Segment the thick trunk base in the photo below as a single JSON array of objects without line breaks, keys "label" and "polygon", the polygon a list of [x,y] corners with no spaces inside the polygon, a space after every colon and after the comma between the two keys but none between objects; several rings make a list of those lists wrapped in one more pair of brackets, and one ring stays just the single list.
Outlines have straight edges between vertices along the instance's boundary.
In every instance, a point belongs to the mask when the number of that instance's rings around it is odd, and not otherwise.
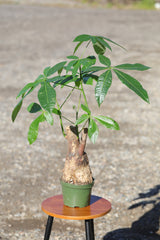
[{"label": "thick trunk base", "polygon": [[93,181],[92,173],[90,168],[88,159],[87,155],[84,151],[86,143],[87,133],[88,135],[87,129],[84,129],[82,133],[81,141],[79,141],[77,132],[75,127],[69,126],[71,127],[67,127],[66,137],[68,141],[68,153],[66,158],[65,165],[63,170],[62,181],[73,184],[82,185],[92,183]]}]

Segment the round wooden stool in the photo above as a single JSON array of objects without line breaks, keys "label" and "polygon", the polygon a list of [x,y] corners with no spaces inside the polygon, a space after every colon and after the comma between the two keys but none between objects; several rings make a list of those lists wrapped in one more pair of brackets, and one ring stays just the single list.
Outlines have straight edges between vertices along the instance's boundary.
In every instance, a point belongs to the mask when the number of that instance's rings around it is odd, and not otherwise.
[{"label": "round wooden stool", "polygon": [[82,208],[74,208],[68,207],[63,204],[63,196],[61,195],[57,195],[47,199],[42,202],[42,211],[46,213],[48,215],[48,219],[45,232],[44,240],[49,240],[49,239],[51,232],[54,217],[63,219],[78,220],[85,220],[85,224],[86,238],[88,240],[94,240],[94,224],[93,219],[96,218],[103,216],[108,213],[111,209],[111,203],[107,200],[103,198],[97,196],[91,195],[90,205],[86,207]]}]

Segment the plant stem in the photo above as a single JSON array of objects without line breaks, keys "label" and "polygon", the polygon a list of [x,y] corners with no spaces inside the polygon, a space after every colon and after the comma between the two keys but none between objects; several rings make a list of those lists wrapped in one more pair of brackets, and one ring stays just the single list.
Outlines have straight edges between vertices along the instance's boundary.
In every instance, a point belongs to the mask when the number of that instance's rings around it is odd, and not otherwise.
[{"label": "plant stem", "polygon": [[[61,112],[60,113],[59,117],[60,121],[60,124],[63,136],[65,137],[66,136],[63,125],[62,117]],[[60,106],[57,100],[56,101],[58,110],[60,111],[60,110]]]},{"label": "plant stem", "polygon": [[75,88],[76,87],[72,88],[72,89],[68,95],[65,99],[63,103],[61,104],[60,109],[61,109],[66,102],[68,100]]},{"label": "plant stem", "polygon": [[81,99],[81,92],[79,96],[79,101],[76,113],[76,121],[78,119],[78,115],[80,107]]},{"label": "plant stem", "polygon": [[86,125],[89,120],[86,120],[79,133],[80,134],[83,129],[84,129]]},{"label": "plant stem", "polygon": [[70,85],[64,84],[60,84],[63,86],[68,87],[73,89],[73,88],[77,90],[81,90],[77,87],[74,87]]},{"label": "plant stem", "polygon": [[88,104],[86,96],[84,90],[82,82],[81,83],[81,90],[84,98],[85,104],[88,108]]},{"label": "plant stem", "polygon": [[68,121],[72,124],[73,124],[75,123],[71,121],[71,120],[64,116],[60,116],[63,118]]},{"label": "plant stem", "polygon": [[84,91],[82,80],[83,80],[82,76],[81,67],[79,68],[80,74],[80,81],[81,87],[81,91],[83,95],[86,107],[87,106],[88,107],[87,99]]},{"label": "plant stem", "polygon": [[91,39],[87,44],[84,50],[81,55],[80,59],[82,59],[83,55],[85,54],[86,50],[89,45],[91,41]]}]

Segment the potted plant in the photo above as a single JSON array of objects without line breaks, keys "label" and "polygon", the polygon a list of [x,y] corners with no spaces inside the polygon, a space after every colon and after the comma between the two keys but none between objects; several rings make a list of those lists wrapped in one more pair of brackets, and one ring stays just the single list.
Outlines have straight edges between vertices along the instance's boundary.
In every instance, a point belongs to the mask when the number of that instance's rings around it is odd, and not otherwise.
[{"label": "potted plant", "polygon": [[[86,140],[88,136],[92,143],[96,142],[98,135],[98,123],[109,129],[119,130],[119,126],[117,122],[111,118],[103,115],[95,115],[91,112],[86,93],[85,86],[92,86],[95,90],[91,89],[90,94],[94,94],[99,107],[101,106],[112,83],[112,73],[115,73],[119,80],[149,104],[149,100],[147,92],[137,80],[127,73],[123,72],[126,70],[133,70],[144,71],[150,68],[139,63],[131,64],[127,63],[114,66],[111,65],[111,60],[105,56],[106,50],[112,51],[111,44],[124,48],[106,37],[83,34],[76,37],[73,42],[77,42],[72,55],[68,56],[66,61],[59,62],[55,65],[51,67],[46,67],[41,75],[34,81],[24,86],[17,96],[20,100],[12,112],[12,121],[15,120],[21,108],[24,99],[36,89],[39,88],[37,97],[38,103],[32,102],[27,108],[29,113],[39,113],[38,118],[37,115],[29,127],[28,136],[28,140],[31,145],[37,138],[39,126],[40,123],[46,121],[52,126],[53,124],[53,116],[58,115],[63,136],[68,140],[68,151],[61,179],[62,189],[65,204],[71,207],[83,207],[89,204],[90,192],[94,182],[87,155],[85,151]],[[63,114],[63,108],[66,102],[69,101],[72,96],[73,92],[77,92],[77,101],[71,110],[75,111],[75,118],[71,119]],[[62,103],[58,101],[57,94],[57,90],[59,87],[62,94],[67,87],[69,91]],[[93,49],[93,55],[86,56],[86,50],[90,44]],[[64,118],[69,124],[65,130],[63,123]],[[77,56],[77,52],[81,52],[81,57]],[[84,50],[80,51],[83,44]],[[87,197],[87,200],[79,198]],[[98,64],[95,63],[98,59]]]}]

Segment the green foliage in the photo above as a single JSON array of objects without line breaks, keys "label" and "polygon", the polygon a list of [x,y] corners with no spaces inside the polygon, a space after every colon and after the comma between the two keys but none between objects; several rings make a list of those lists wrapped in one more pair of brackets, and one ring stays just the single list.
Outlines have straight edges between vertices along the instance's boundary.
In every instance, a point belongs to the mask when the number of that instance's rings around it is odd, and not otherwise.
[{"label": "green foliage", "polygon": [[42,109],[40,105],[36,103],[31,103],[27,108],[28,112],[33,113],[35,113],[41,111]]},{"label": "green foliage", "polygon": [[89,122],[88,131],[88,135],[90,139],[93,143],[95,143],[97,139],[99,130],[97,125],[95,121],[91,118]]},{"label": "green foliage", "polygon": [[49,112],[53,112],[52,111],[55,105],[56,101],[56,92],[54,88],[48,83],[45,80],[45,82],[41,84],[41,87],[39,91],[38,92],[38,99],[40,104],[43,109]]},{"label": "green foliage", "polygon": [[108,67],[112,66],[111,65],[111,62],[109,58],[108,58],[103,55],[98,55],[98,56],[100,63],[106,65]]},{"label": "green foliage", "polygon": [[155,9],[155,1],[153,0],[138,0],[140,1],[136,1],[133,5],[134,8],[139,9]]},{"label": "green foliage", "polygon": [[82,110],[88,113],[89,116],[91,113],[91,112],[88,107],[82,104],[81,105]]},{"label": "green foliage", "polygon": [[115,130],[119,130],[120,129],[118,123],[114,120],[111,118],[104,116],[94,116],[95,119],[100,123],[107,128]]},{"label": "green foliage", "polygon": [[[113,81],[112,74],[114,72],[118,79],[125,85],[142,99],[148,103],[149,103],[149,98],[146,90],[142,86],[140,82],[124,71],[144,71],[150,68],[139,63],[132,64],[126,63],[114,66],[112,66],[111,61],[108,57],[104,55],[107,51],[112,51],[111,44],[123,48],[123,47],[110,39],[102,36],[96,36],[85,34],[83,34],[76,37],[73,41],[77,43],[72,54],[67,57],[67,61],[60,62],[51,67],[47,67],[43,70],[43,74],[39,75],[37,79],[33,82],[29,83],[23,87],[21,91],[18,93],[17,98],[21,97],[21,99],[12,111],[12,121],[15,120],[21,108],[25,98],[34,90],[39,86],[37,97],[38,103],[31,102],[27,108],[28,112],[34,114],[40,113],[40,115],[34,119],[29,128],[28,135],[28,140],[31,145],[37,138],[40,123],[46,121],[51,127],[54,123],[54,115],[59,116],[60,124],[64,137],[65,133],[63,125],[63,119],[67,120],[71,124],[77,126],[79,134],[84,127],[88,126],[88,135],[91,141],[95,143],[99,133],[98,124],[110,129],[119,130],[119,126],[117,122],[111,118],[103,115],[95,116],[91,112],[85,91],[85,85],[96,86],[93,92],[99,108],[104,101]],[[73,121],[63,114],[63,107],[75,90],[79,96],[79,99],[73,107],[73,111],[75,111],[75,118]],[[57,89],[60,88],[62,92],[64,87],[70,89],[70,91],[63,102],[59,103],[57,99]],[[94,55],[84,57],[84,51],[81,58],[76,54],[84,44],[85,52],[89,45],[92,45]],[[95,65],[98,60],[99,64]],[[81,109],[82,114],[79,113]]]},{"label": "green foliage", "polygon": [[75,125],[78,125],[88,120],[89,119],[89,115],[88,114],[84,114],[82,115],[76,120]]},{"label": "green foliage", "polygon": [[90,6],[108,8],[113,8],[130,9],[155,9],[155,0],[130,0],[126,2],[127,1],[122,0],[118,1],[110,0],[111,1],[105,0],[80,0],[81,2],[85,4],[89,4]]},{"label": "green foliage", "polygon": [[31,124],[29,128],[28,135],[28,140],[31,145],[35,140],[36,140],[38,135],[39,123],[45,121],[45,119],[44,114],[42,114],[34,120]]},{"label": "green foliage", "polygon": [[14,122],[21,108],[23,101],[23,99],[21,99],[15,107],[13,111],[12,112],[12,117],[11,115],[12,118],[13,123]]},{"label": "green foliage", "polygon": [[114,71],[118,77],[120,81],[124,84],[129,88],[132,90],[145,101],[149,103],[149,99],[148,95],[146,91],[138,81],[129,75],[125,73],[118,70],[114,69]]},{"label": "green foliage", "polygon": [[112,74],[111,70],[108,70],[106,71],[99,76],[95,89],[95,94],[96,100],[99,106],[101,105],[104,100],[107,93],[111,85],[112,81]]},{"label": "green foliage", "polygon": [[133,70],[144,71],[149,69],[151,68],[138,63],[135,64],[123,64],[115,66],[115,68],[127,70]]}]

